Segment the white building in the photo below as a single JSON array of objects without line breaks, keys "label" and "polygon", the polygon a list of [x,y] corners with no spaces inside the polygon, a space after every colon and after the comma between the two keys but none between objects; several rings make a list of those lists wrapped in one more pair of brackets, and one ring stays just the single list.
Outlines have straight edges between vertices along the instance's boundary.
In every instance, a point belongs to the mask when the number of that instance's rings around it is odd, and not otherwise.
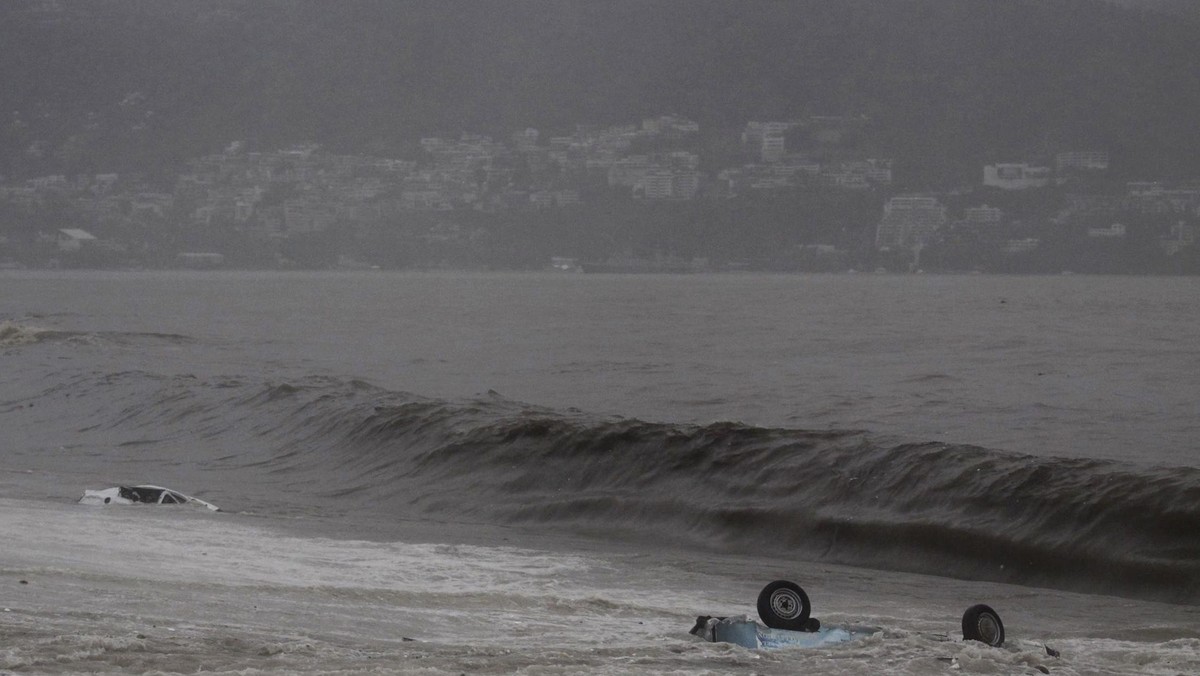
[{"label": "white building", "polygon": [[652,167],[649,157],[645,155],[632,155],[623,159],[613,162],[608,171],[608,185],[613,186],[625,186],[632,187],[640,183],[647,172]]},{"label": "white building", "polygon": [[1072,151],[1057,154],[1055,160],[1056,170],[1060,173],[1069,170],[1101,171],[1109,169],[1109,156],[1107,152],[1099,151]]},{"label": "white building", "polygon": [[675,172],[672,178],[672,189],[674,198],[689,200],[694,198],[699,190],[700,182],[700,173],[693,171]]},{"label": "white building", "polygon": [[91,234],[81,229],[59,229],[57,235],[56,240],[59,249],[63,251],[78,251],[86,246],[90,246],[96,242],[97,238]]},{"label": "white building", "polygon": [[1171,227],[1170,235],[1160,239],[1160,244],[1165,252],[1169,255],[1173,255],[1183,248],[1194,245],[1196,241],[1196,236],[1195,227],[1191,224],[1181,221],[1179,221]]},{"label": "white building", "polygon": [[1060,173],[1076,169],[1076,171],[1101,172],[1109,168],[1109,153],[1102,150],[1093,150],[1089,151],[1079,151],[1061,152],[1054,157],[1055,168]]},{"label": "white building", "polygon": [[785,134],[799,123],[793,122],[762,122],[752,121],[747,123],[742,135],[742,142],[746,148],[755,151],[759,154],[761,161],[768,162],[778,161],[785,152]]},{"label": "white building", "polygon": [[1114,223],[1107,227],[1093,227],[1088,229],[1088,237],[1093,238],[1101,239],[1120,238],[1125,236],[1127,231],[1126,226],[1120,223]]},{"label": "white building", "polygon": [[936,231],[946,222],[946,208],[935,197],[929,196],[911,195],[892,197],[884,207],[884,215],[877,229],[876,247],[881,250],[918,248],[925,245]]},{"label": "white building", "polygon": [[646,173],[642,182],[643,193],[646,199],[669,199],[674,197],[673,186],[674,182],[672,172],[665,170],[651,170]]},{"label": "white building", "polygon": [[1008,190],[1014,190],[1045,187],[1051,182],[1051,170],[1047,167],[1040,167],[1022,163],[1008,163],[1004,164],[986,165],[984,169],[983,185]]},{"label": "white building", "polygon": [[766,134],[762,138],[760,152],[760,157],[762,162],[770,163],[777,162],[782,159],[786,151],[786,141],[783,132]]},{"label": "white building", "polygon": [[993,225],[1002,222],[1003,216],[1003,210],[985,205],[978,207],[968,208],[964,210],[964,222],[975,225]]}]

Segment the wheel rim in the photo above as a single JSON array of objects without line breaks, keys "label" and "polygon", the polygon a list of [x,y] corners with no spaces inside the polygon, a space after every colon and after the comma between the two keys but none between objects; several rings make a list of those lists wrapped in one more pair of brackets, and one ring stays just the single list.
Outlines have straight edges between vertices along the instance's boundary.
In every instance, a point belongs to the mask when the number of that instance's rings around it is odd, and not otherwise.
[{"label": "wheel rim", "polygon": [[994,645],[998,639],[1000,630],[997,618],[988,614],[983,614],[978,619],[977,624],[977,628],[980,638],[986,643]]},{"label": "wheel rim", "polygon": [[774,592],[770,598],[770,607],[774,613],[783,619],[793,619],[797,617],[801,614],[802,604],[799,595],[791,589],[781,589]]}]

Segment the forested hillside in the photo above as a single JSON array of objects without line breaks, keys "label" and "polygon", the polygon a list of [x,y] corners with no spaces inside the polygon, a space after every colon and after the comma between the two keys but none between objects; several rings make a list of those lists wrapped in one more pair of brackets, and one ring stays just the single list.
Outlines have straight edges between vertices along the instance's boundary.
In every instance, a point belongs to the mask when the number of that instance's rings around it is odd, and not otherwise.
[{"label": "forested hillside", "polygon": [[696,120],[708,131],[736,129],[749,120],[813,115],[866,115],[872,119],[878,143],[907,166],[907,175],[942,180],[989,160],[1016,159],[1057,147],[1107,148],[1115,166],[1136,176],[1200,174],[1200,69],[1196,68],[1197,23],[1097,0],[970,2],[959,0],[802,0],[744,2],[725,0],[548,0],[504,1],[446,0],[317,2],[298,0],[14,0],[0,5],[0,73],[5,121],[0,137],[0,173],[19,175],[78,170],[154,170],[242,139],[263,148],[308,139],[333,147],[403,155],[421,135],[472,131],[503,133],[528,126],[551,130],[581,123],[631,123],[646,115],[674,112]]}]

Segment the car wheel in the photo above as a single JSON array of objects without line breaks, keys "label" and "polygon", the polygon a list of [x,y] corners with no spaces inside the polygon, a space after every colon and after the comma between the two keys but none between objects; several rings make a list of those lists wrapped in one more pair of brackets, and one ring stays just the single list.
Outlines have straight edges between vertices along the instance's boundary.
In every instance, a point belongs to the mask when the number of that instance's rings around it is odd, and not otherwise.
[{"label": "car wheel", "polygon": [[1003,624],[998,615],[991,607],[983,604],[977,604],[967,609],[964,613],[962,619],[963,640],[973,640],[982,642],[995,647],[1003,646],[1005,636]]},{"label": "car wheel", "polygon": [[804,631],[811,611],[810,601],[804,590],[796,584],[785,580],[777,580],[766,585],[759,594],[757,602],[758,613],[764,624],[771,628]]}]

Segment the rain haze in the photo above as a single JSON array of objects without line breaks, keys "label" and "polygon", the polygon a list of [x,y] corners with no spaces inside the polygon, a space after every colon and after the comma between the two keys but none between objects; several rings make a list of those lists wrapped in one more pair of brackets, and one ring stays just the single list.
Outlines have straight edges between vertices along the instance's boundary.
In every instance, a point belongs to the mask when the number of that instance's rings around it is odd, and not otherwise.
[{"label": "rain haze", "polygon": [[0,546],[0,674],[148,673],[699,674],[1176,674],[1200,672],[1200,346],[1200,59],[1200,4],[1186,0],[633,0],[589,1],[11,0],[0,5]]}]

